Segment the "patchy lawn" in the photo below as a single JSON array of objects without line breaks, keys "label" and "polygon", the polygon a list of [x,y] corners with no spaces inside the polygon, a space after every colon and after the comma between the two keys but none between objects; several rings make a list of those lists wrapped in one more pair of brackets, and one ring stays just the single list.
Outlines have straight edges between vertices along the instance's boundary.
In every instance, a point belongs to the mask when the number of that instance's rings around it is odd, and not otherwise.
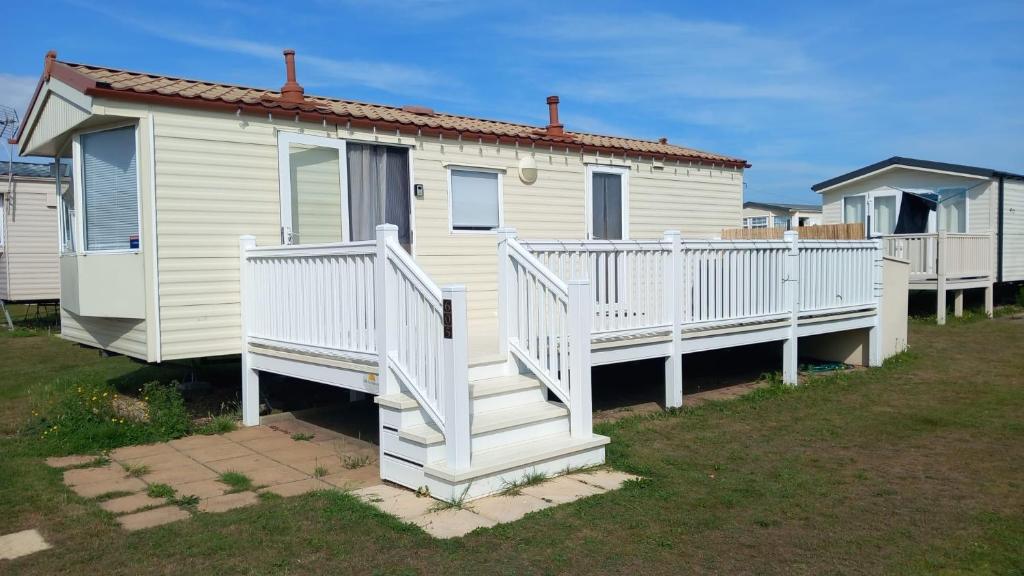
[{"label": "patchy lawn", "polygon": [[33,335],[0,333],[0,514],[4,532],[37,527],[55,548],[12,562],[0,562],[4,574],[95,573],[395,574],[460,573],[501,574],[569,573],[670,574],[706,572],[784,574],[858,573],[1024,574],[1024,320],[1002,319],[954,321],[942,328],[917,320],[910,326],[913,352],[880,369],[819,378],[795,389],[769,386],[738,400],[602,425],[600,431],[611,436],[610,464],[650,478],[618,491],[532,514],[520,521],[478,531],[455,541],[438,541],[339,492],[323,492],[269,501],[223,514],[201,514],[191,520],[130,534],[123,532],[110,515],[76,497],[61,484],[59,472],[43,465],[39,439],[18,434],[37,396],[55,380],[97,376],[140,383],[166,376],[120,357],[104,359],[38,331]]}]

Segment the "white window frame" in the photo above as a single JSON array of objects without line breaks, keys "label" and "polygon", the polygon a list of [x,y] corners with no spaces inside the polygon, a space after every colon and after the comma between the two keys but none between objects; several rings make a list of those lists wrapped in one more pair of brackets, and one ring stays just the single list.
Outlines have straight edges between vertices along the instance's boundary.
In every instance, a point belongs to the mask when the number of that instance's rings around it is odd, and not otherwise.
[{"label": "white window frame", "polygon": [[[750,216],[744,218],[744,227],[750,229],[759,229],[768,227],[768,216]],[[765,224],[763,225],[755,225],[755,221],[762,222]]]},{"label": "white window frame", "polygon": [[339,158],[339,193],[341,197],[341,222],[342,242],[350,242],[349,201],[347,170],[347,163],[346,140],[328,137],[310,135],[294,132],[278,131],[278,150],[280,218],[281,244],[292,244],[293,234],[292,227],[290,153],[290,147],[292,143],[304,145],[337,149]]},{"label": "white window frame", "polygon": [[592,193],[593,175],[598,173],[615,174],[620,175],[622,180],[622,195],[621,202],[622,212],[621,216],[622,222],[621,238],[627,241],[630,237],[629,230],[629,184],[630,168],[626,166],[588,164],[586,169],[585,194],[585,212],[587,239],[594,239],[593,220],[593,197]]},{"label": "white window frame", "polygon": [[965,186],[949,186],[936,189],[936,194],[938,198],[935,214],[936,218],[935,223],[935,232],[938,233],[941,222],[941,218],[939,212],[941,205],[941,200],[942,192],[954,190],[963,193],[964,201],[964,213],[965,221],[964,234],[970,233],[970,201],[969,188]]},{"label": "white window frame", "polygon": [[[446,169],[448,212],[448,227],[450,235],[495,235],[498,229],[504,226],[503,180],[506,170],[500,168],[453,164],[445,164]],[[453,211],[452,174],[453,170],[457,171],[470,172],[490,173],[497,174],[497,190],[498,224],[494,229],[486,230],[455,229],[453,225]]]},{"label": "white window frame", "polygon": [[[902,200],[902,191],[886,191],[884,192],[872,192],[868,194],[868,199],[866,205],[866,218],[870,223],[871,228],[869,237],[877,237],[895,234],[895,227],[898,223],[898,217],[900,212]],[[894,232],[882,233],[878,231],[876,219],[874,217],[874,207],[875,199],[881,197],[895,197],[895,213]]]},{"label": "white window frame", "polygon": [[[74,251],[69,253],[86,255],[95,254],[136,254],[142,252],[143,245],[141,170],[140,164],[141,158],[141,148],[139,122],[135,120],[131,120],[94,129],[79,131],[74,133],[72,144],[74,176],[72,178],[72,184],[74,188],[75,210]],[[113,250],[88,250],[85,239],[84,180],[84,169],[81,145],[81,136],[90,134],[120,129],[130,126],[134,128],[134,135],[136,159],[137,228],[139,239],[139,247]]]}]

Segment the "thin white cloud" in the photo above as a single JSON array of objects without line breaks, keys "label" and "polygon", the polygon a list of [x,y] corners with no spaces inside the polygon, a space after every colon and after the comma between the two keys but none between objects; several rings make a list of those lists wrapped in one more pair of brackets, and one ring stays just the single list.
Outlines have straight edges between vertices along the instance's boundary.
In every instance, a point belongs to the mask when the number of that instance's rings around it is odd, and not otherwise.
[{"label": "thin white cloud", "polygon": [[[331,58],[310,54],[300,53],[297,64],[306,75],[299,81],[311,86],[319,84],[354,84],[393,93],[427,93],[444,84],[453,85],[451,80],[436,73],[416,67],[381,61]],[[157,22],[131,16],[95,5],[75,2],[76,6],[96,12],[154,36],[182,44],[280,62],[285,46],[270,42],[258,42],[240,38],[181,31],[187,28],[169,25],[164,21]]]},{"label": "thin white cloud", "polygon": [[0,73],[0,104],[13,107],[18,111],[19,118],[23,118],[25,110],[31,98],[38,80],[38,77]]}]

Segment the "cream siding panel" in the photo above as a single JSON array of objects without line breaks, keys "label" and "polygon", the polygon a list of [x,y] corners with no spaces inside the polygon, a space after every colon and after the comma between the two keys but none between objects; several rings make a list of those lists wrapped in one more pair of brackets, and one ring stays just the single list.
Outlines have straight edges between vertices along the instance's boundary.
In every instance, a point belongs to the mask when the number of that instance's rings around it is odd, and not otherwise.
[{"label": "cream siding panel", "polygon": [[634,239],[660,239],[666,229],[680,230],[684,237],[712,237],[720,235],[723,228],[735,228],[741,222],[743,179],[742,170],[668,165],[661,170],[652,170],[650,164],[636,163],[630,171],[630,237]]},{"label": "cream siding panel", "polygon": [[61,308],[61,338],[147,361],[146,320],[135,320],[78,316]]},{"label": "cream siding panel", "polygon": [[843,192],[838,189],[834,191],[828,191],[822,194],[822,220],[823,224],[838,224],[843,222],[842,203]]},{"label": "cream siding panel", "polygon": [[1002,280],[1007,282],[1016,281],[1024,281],[1024,181],[1005,179],[1004,183],[1003,216],[1003,275]]},{"label": "cream siding panel", "polygon": [[5,247],[0,247],[0,300],[10,300],[7,269],[8,267],[8,259]]},{"label": "cream siding panel", "polygon": [[249,122],[225,115],[158,109],[154,111],[156,150],[156,196],[160,287],[161,352],[163,360],[239,353],[240,321],[238,270],[238,236],[254,233],[260,245],[279,243],[279,207],[276,136],[272,126],[263,122]]},{"label": "cream siding panel", "polygon": [[55,300],[59,298],[59,271],[57,249],[57,221],[56,208],[47,205],[54,192],[55,182],[36,179],[16,179],[14,183],[14,202],[7,201],[6,239],[5,254],[9,291],[3,298],[10,300]]}]

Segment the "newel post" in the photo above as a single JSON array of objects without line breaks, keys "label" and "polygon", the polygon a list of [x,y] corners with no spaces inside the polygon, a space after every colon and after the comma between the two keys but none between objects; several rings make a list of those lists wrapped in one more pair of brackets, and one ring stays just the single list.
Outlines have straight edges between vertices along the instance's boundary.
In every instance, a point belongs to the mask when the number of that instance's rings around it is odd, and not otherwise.
[{"label": "newel post", "polygon": [[874,324],[869,330],[868,365],[874,367],[881,366],[882,362],[883,319],[885,292],[884,268],[885,264],[882,241],[876,238],[873,259],[873,287],[876,305]]},{"label": "newel post", "polygon": [[937,325],[944,325],[946,322],[946,281],[947,267],[946,262],[947,232],[941,231],[937,233],[936,248],[936,290],[937,298],[936,313]]},{"label": "newel post", "polygon": [[669,344],[669,354],[665,362],[665,408],[679,407],[683,406],[683,388],[681,338],[680,334],[682,313],[679,295],[683,294],[682,285],[682,258],[680,232],[675,230],[664,232],[663,243],[668,244],[669,252],[663,263],[663,289],[664,309],[668,315],[671,332]]},{"label": "newel post", "polygon": [[794,231],[786,231],[783,236],[788,245],[788,249],[785,261],[785,286],[784,293],[790,314],[790,320],[787,337],[783,346],[783,382],[787,384],[798,384],[798,338],[797,331],[799,315],[800,268],[799,263],[799,240],[798,233]]},{"label": "newel post", "polygon": [[498,228],[497,232],[498,242],[497,247],[498,257],[497,272],[498,312],[498,335],[499,355],[508,361],[509,340],[511,336],[510,309],[511,290],[509,285],[511,280],[511,267],[509,259],[509,241],[516,239],[516,230],[512,228]]},{"label": "newel post", "polygon": [[588,280],[571,280],[568,285],[569,391],[570,429],[571,437],[579,439],[589,439],[592,435],[591,354],[591,340],[593,316],[593,297]]},{"label": "newel post", "polygon": [[242,385],[242,409],[243,423],[247,426],[256,426],[260,424],[259,409],[259,372],[252,368],[251,361],[248,350],[248,343],[254,295],[250,275],[250,266],[248,260],[248,250],[256,247],[256,240],[254,236],[246,235],[240,237],[239,243],[240,251],[239,256],[240,314]]},{"label": "newel post", "polygon": [[390,374],[388,355],[397,340],[398,329],[394,315],[389,309],[390,303],[394,302],[394,287],[387,284],[388,258],[388,242],[394,242],[397,246],[398,236],[398,227],[391,224],[383,224],[376,227],[376,251],[374,265],[374,287],[375,341],[378,360],[378,371],[377,378],[380,395],[395,394],[401,392],[398,383]]},{"label": "newel post", "polygon": [[463,285],[449,285],[441,288],[442,293],[443,337],[442,347],[445,379],[443,383],[445,436],[448,468],[454,471],[462,471],[468,469],[471,463],[471,429],[470,392],[468,378],[468,355],[466,291]]}]

